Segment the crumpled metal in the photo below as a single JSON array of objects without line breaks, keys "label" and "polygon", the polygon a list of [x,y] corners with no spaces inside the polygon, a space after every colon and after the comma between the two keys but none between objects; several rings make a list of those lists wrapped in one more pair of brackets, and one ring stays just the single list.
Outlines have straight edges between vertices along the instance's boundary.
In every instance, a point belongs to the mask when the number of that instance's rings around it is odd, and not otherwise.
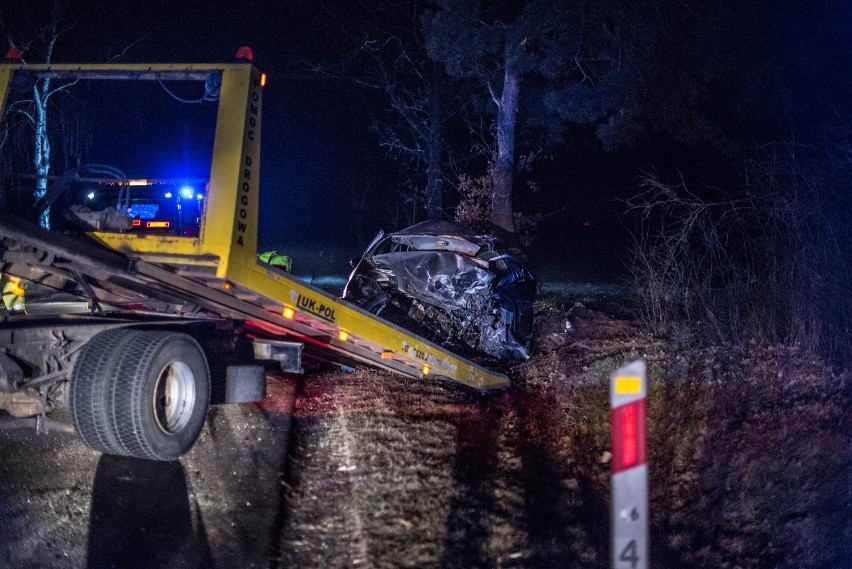
[{"label": "crumpled metal", "polygon": [[377,267],[388,270],[394,275],[396,288],[423,301],[438,305],[445,309],[466,308],[471,297],[475,295],[487,294],[494,275],[478,266],[469,259],[452,252],[418,251],[392,253],[374,256],[373,260]]},{"label": "crumpled metal", "polygon": [[[374,238],[354,268],[343,291],[343,298],[377,315],[389,318],[404,328],[406,319],[421,329],[428,328],[430,338],[464,345],[484,354],[506,361],[528,359],[528,351],[514,334],[519,332],[523,341],[528,341],[531,334],[532,303],[535,293],[535,277],[507,252],[496,236],[475,233],[468,229],[447,221],[433,219],[387,235],[381,232]],[[387,306],[397,307],[405,312],[386,311]]]},{"label": "crumpled metal", "polygon": [[[498,295],[490,290],[495,275],[487,269],[487,262],[465,257],[453,252],[429,251],[408,251],[376,255],[372,259],[380,273],[392,280],[392,285],[409,296],[421,302],[439,307],[449,313],[450,321],[444,331],[447,335],[458,337],[460,332],[471,329],[479,331],[478,345],[471,346],[500,359],[525,359],[529,357],[527,351],[514,337],[507,326],[507,319],[491,300]],[[432,323],[441,326],[442,322],[439,320]]]}]

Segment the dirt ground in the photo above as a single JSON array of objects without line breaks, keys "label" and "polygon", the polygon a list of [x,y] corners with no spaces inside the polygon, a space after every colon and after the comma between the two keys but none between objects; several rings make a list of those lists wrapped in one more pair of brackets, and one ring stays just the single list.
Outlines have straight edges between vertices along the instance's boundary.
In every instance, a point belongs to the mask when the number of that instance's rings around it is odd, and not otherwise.
[{"label": "dirt ground", "polygon": [[[539,354],[516,371],[520,392],[536,393],[535,398],[553,402],[548,420],[526,420],[542,427],[543,438],[557,445],[552,456],[574,465],[572,472],[584,490],[583,501],[608,501],[608,474],[603,468],[609,435],[604,376],[623,362],[641,355],[648,361],[648,439],[651,504],[652,558],[656,567],[758,568],[852,567],[852,449],[850,445],[850,379],[793,347],[759,344],[701,349],[679,349],[648,337],[634,323],[603,312],[611,303],[592,310],[597,299],[587,298],[587,304],[546,297],[540,304],[538,342]],[[564,332],[566,319],[572,323],[572,332]]]},{"label": "dirt ground", "polygon": [[537,326],[532,359],[509,370],[515,386],[504,393],[485,396],[443,381],[414,381],[370,369],[314,371],[300,378],[269,376],[269,396],[263,404],[214,408],[197,446],[179,462],[155,463],[98,455],[84,448],[75,435],[58,431],[38,437],[7,422],[0,436],[0,566],[19,567],[608,567],[610,424],[607,387],[609,374],[625,362],[643,356],[649,363],[648,427],[651,504],[651,546],[653,567],[760,568],[839,568],[852,566],[852,476],[850,379],[791,347],[760,345],[683,351],[646,335],[632,319],[622,298],[548,293],[537,302]]}]

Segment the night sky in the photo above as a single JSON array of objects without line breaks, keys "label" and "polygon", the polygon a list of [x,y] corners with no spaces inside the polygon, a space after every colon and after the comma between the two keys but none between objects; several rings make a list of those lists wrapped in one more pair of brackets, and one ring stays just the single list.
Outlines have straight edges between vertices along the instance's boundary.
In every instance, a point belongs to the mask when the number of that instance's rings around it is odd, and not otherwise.
[{"label": "night sky", "polygon": [[[344,81],[324,79],[305,71],[303,61],[328,60],[334,39],[324,30],[314,2],[303,0],[280,2],[175,2],[158,0],[134,3],[60,2],[75,25],[60,38],[54,60],[101,62],[125,50],[121,62],[229,62],[239,45],[252,46],[256,65],[270,77],[264,92],[261,246],[277,246],[288,241],[344,241],[352,236],[346,204],[348,188],[367,186],[376,197],[364,234],[401,223],[394,215],[394,197],[400,178],[397,165],[383,154],[369,128],[374,116],[382,112],[384,101],[355,90]],[[852,2],[837,0],[825,2],[714,2],[678,3],[712,24],[690,37],[692,71],[702,76],[711,101],[726,99],[729,105],[710,114],[737,142],[758,144],[769,139],[817,140],[820,134],[819,124],[834,119],[848,125],[852,102]],[[590,219],[608,224],[618,208],[611,199],[629,193],[638,171],[649,166],[715,168],[718,150],[705,143],[675,141],[664,133],[651,133],[613,152],[604,153],[581,132],[551,153],[554,158],[537,172],[541,192],[530,198],[530,206],[544,213],[565,210],[542,225],[545,231]],[[53,2],[5,2],[2,11],[6,32],[20,39],[46,14]],[[679,35],[677,18],[666,20],[672,38]],[[344,14],[349,2],[330,2],[330,8]],[[654,55],[662,60],[669,56],[664,45]]]}]

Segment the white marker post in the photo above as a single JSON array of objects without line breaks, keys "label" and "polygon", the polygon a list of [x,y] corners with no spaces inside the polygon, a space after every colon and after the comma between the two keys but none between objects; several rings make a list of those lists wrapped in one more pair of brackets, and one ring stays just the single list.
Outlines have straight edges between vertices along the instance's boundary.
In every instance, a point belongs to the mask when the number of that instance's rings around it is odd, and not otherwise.
[{"label": "white marker post", "polygon": [[646,385],[646,366],[644,360],[638,360],[620,368],[610,377],[610,395],[612,415],[613,455],[611,464],[612,478],[611,549],[612,567],[616,569],[646,569],[648,565],[648,476],[646,450],[645,411]]}]

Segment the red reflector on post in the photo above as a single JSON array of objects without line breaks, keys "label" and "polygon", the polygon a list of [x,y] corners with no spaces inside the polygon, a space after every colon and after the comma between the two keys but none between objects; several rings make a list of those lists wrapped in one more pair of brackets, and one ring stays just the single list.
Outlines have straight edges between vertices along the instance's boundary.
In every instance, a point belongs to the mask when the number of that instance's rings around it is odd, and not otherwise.
[{"label": "red reflector on post", "polygon": [[636,405],[629,405],[621,409],[622,420],[623,424],[622,435],[622,452],[623,462],[625,466],[631,466],[637,464],[637,446],[638,442],[637,438],[636,409]]},{"label": "red reflector on post", "polygon": [[641,399],[631,403],[612,410],[613,432],[613,453],[612,472],[616,473],[646,462],[645,429],[645,400]]}]

